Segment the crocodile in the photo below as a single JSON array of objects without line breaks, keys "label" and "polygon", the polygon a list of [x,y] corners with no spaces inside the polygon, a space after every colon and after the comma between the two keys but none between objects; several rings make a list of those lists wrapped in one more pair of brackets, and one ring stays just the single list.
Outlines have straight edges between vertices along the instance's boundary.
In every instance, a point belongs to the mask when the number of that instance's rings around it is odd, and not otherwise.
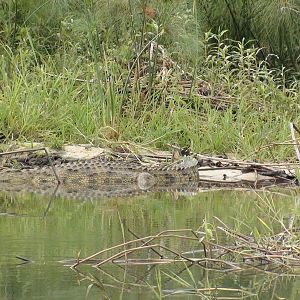
[{"label": "crocodile", "polygon": [[177,190],[182,191],[192,192],[197,190],[199,177],[197,165],[198,161],[194,158],[188,157],[178,162],[171,164],[162,164],[158,166],[144,166],[137,162],[127,162],[123,160],[110,160],[103,157],[93,158],[94,159],[73,161],[54,165],[55,172],[50,165],[39,167],[17,169],[7,168],[0,170],[0,191],[11,193],[29,192],[39,194],[46,194],[57,195],[69,198],[89,198],[112,197],[137,195],[148,192],[171,191]]}]

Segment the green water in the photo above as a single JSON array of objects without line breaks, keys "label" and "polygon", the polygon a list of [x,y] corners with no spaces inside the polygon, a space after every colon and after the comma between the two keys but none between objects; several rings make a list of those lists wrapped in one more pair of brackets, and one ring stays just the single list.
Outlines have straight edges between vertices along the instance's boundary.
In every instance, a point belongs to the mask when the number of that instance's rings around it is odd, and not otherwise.
[{"label": "green water", "polygon": [[[178,295],[172,295],[167,298],[184,299],[198,299],[202,297],[191,294],[194,287],[200,288],[209,287],[230,288],[246,290],[256,295],[246,299],[300,299],[300,281],[297,277],[276,275],[252,270],[242,273],[228,273],[220,271],[205,270],[198,266],[187,267],[184,263],[152,267],[147,265],[126,267],[109,264],[105,265],[102,271],[89,266],[81,266],[78,273],[58,261],[62,260],[74,259],[80,251],[80,257],[84,257],[123,241],[123,232],[126,240],[134,238],[127,230],[127,227],[140,237],[155,234],[166,229],[192,228],[196,229],[202,224],[204,219],[208,222],[214,222],[214,215],[230,226],[237,226],[242,232],[249,233],[253,227],[263,233],[266,228],[265,224],[276,227],[267,216],[276,214],[280,219],[291,214],[299,215],[298,196],[293,194],[286,196],[279,194],[267,194],[251,192],[218,191],[203,193],[192,196],[168,194],[156,194],[127,199],[71,200],[58,198],[52,199],[35,195],[17,196],[0,195],[0,299],[155,299],[159,299],[161,295],[176,291]],[[197,249],[197,244],[170,239],[164,242],[169,248],[185,250]],[[219,291],[218,297],[233,297],[242,296],[235,292]],[[15,257],[20,256],[32,259],[32,263],[20,265],[21,261]],[[98,279],[98,286],[92,286],[92,275]],[[121,222],[125,226],[122,231]]]}]

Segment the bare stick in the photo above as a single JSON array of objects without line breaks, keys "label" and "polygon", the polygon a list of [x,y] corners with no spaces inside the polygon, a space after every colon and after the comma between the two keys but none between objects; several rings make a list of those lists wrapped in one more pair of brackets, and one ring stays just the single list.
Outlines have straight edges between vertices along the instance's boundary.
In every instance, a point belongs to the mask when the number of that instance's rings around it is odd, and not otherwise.
[{"label": "bare stick", "polygon": [[[177,229],[173,230],[166,230],[159,233],[155,236],[149,237],[147,238],[151,238],[147,241],[145,241],[141,239],[143,242],[142,246],[146,246],[147,245],[157,238],[162,238],[169,237],[185,239],[196,240],[198,240],[198,237],[194,234],[193,230],[189,229],[180,229],[176,230]],[[196,237],[196,239],[191,237],[176,235],[166,235],[166,233],[179,232],[187,232],[185,231],[192,232]],[[129,254],[131,253],[129,248]]]},{"label": "bare stick", "polygon": [[26,263],[29,263],[34,262],[30,259],[25,257],[20,256],[16,256],[16,258],[21,260]]},{"label": "bare stick", "polygon": [[[154,244],[152,245],[142,246],[129,249],[130,253],[140,250],[155,248],[161,248],[166,250],[185,260],[190,262],[194,262],[195,260],[196,259],[191,259],[165,246],[158,244]],[[98,267],[110,261],[112,261],[120,257],[124,256],[125,252],[127,252],[127,250],[124,250],[104,260],[96,265]]]},{"label": "bare stick", "polygon": [[[165,257],[156,250],[154,249],[150,249],[155,253],[162,259]],[[130,232],[135,238],[140,239],[140,237],[135,234],[135,233],[128,228],[128,232]],[[146,244],[146,241],[142,240],[140,241],[145,244]]]},{"label": "bare stick", "polygon": [[30,149],[18,150],[1,153],[0,152],[0,157],[6,155],[17,154],[29,152],[44,151],[45,151],[46,155],[48,159],[49,164],[57,180],[58,184],[58,186],[61,182],[56,171],[51,159],[48,151],[45,147],[41,147],[41,148]]},{"label": "bare stick", "polygon": [[296,163],[260,163],[249,161],[250,162],[238,160],[235,159],[221,158],[210,156],[200,154],[196,154],[197,157],[201,159],[209,159],[213,161],[218,161],[231,164],[237,164],[243,166],[241,165],[252,166],[270,167],[275,166],[284,166],[282,167],[289,166],[294,166],[298,164]]},{"label": "bare stick", "polygon": [[119,244],[106,249],[102,250],[83,259],[78,261],[77,263],[71,266],[71,268],[74,268],[80,264],[85,262],[98,256],[106,252],[116,249],[125,245],[129,245],[138,242],[145,240],[149,240],[147,242],[142,245],[146,245],[151,242],[155,239],[160,238],[165,238],[172,237],[183,238],[193,240],[198,240],[195,238],[183,236],[165,235],[166,233],[179,232],[192,232],[192,230],[190,229],[181,229],[175,230],[177,229],[174,230],[167,230],[163,231],[156,235],[149,236],[142,238],[134,240],[129,241],[125,243]]},{"label": "bare stick", "polygon": [[125,259],[127,263],[127,255],[126,242],[124,229],[124,225],[122,219],[121,221],[121,217],[120,215],[118,210],[118,215],[121,228],[121,229],[123,240],[125,255]]},{"label": "bare stick", "polygon": [[60,74],[59,75],[45,72],[43,72],[45,75],[56,78],[69,80],[73,80],[79,82],[94,83],[96,82],[95,78],[88,80],[83,79],[79,78],[71,78],[67,76],[64,76]]},{"label": "bare stick", "polygon": [[299,164],[298,167],[300,173],[300,154],[297,144],[295,136],[294,128],[294,124],[292,123],[288,124],[290,125],[290,128],[292,140],[294,144],[294,148],[297,158]]},{"label": "bare stick", "polygon": [[44,219],[47,215],[49,210],[52,203],[55,198],[57,192],[60,184],[58,183],[56,187],[51,196],[50,201],[49,201],[47,206],[44,212],[43,217]]},{"label": "bare stick", "polygon": [[298,132],[296,133],[300,134],[300,131],[298,127],[293,123],[293,128]]}]

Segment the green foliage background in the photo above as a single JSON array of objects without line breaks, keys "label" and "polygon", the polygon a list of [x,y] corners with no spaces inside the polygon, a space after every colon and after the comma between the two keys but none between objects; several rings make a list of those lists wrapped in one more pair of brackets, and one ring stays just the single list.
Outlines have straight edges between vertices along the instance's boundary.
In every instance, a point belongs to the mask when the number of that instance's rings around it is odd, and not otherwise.
[{"label": "green foliage background", "polygon": [[[144,0],[1,0],[0,8],[0,131],[6,142],[16,140],[44,141],[53,146],[74,142],[112,145],[116,141],[129,141],[165,148],[167,143],[176,143],[182,146],[190,146],[196,151],[215,153],[232,153],[237,156],[265,159],[286,159],[294,156],[291,148],[279,147],[271,151],[255,151],[265,144],[289,139],[288,122],[300,123],[299,96],[300,6],[299,1],[268,1],[244,0],[234,1],[218,0],[214,1]],[[163,46],[167,54],[187,73],[191,74],[193,86],[199,79],[209,83],[211,93],[206,102],[190,93],[189,100],[182,99],[182,92],[175,86],[182,75],[179,69],[174,69],[166,83],[174,87],[167,94],[155,79],[158,65],[154,65],[145,79],[153,85],[146,97],[142,93],[143,81],[139,79],[130,91],[130,78],[141,68],[140,59],[150,64],[149,41],[153,41]],[[224,109],[216,109],[209,104],[218,93],[230,96],[231,104]]]}]

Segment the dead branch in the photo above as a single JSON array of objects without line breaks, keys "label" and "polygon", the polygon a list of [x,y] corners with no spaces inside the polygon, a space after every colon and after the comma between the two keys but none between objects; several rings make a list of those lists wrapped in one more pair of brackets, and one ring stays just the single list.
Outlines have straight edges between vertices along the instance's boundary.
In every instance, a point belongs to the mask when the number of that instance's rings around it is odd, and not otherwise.
[{"label": "dead branch", "polygon": [[49,164],[56,178],[58,184],[58,186],[61,182],[55,168],[53,163],[52,162],[50,155],[46,147],[42,147],[40,148],[29,149],[19,150],[11,151],[0,153],[0,157],[6,155],[17,154],[29,152],[44,151],[45,151],[46,155],[48,159]]}]

